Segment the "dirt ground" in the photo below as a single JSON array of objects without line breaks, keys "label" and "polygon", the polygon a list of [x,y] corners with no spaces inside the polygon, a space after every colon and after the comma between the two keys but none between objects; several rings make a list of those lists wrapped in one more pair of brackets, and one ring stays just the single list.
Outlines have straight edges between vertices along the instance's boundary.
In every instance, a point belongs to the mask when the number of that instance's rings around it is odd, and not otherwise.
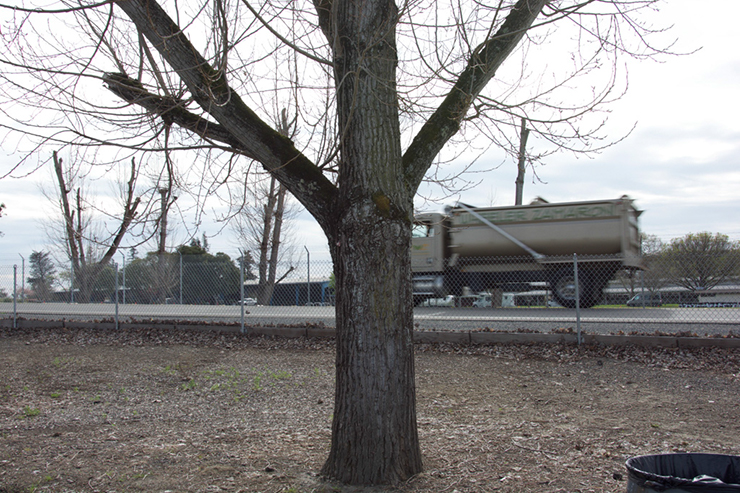
[{"label": "dirt ground", "polygon": [[629,347],[604,348],[549,345],[417,346],[418,421],[425,471],[396,488],[349,488],[317,476],[328,451],[333,404],[333,345],[332,341],[252,338],[203,332],[56,330],[0,331],[0,492],[124,492],[351,492],[362,491],[437,492],[626,492],[625,459],[637,455],[683,451],[740,454],[740,361],[738,351],[713,349],[675,350]]}]

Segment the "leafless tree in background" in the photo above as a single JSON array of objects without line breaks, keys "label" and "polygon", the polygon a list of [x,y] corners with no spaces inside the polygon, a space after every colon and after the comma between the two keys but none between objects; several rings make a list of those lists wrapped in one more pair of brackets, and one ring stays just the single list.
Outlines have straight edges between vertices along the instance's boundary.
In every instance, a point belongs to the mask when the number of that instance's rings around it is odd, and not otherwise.
[{"label": "leafless tree in background", "polygon": [[[272,175],[252,173],[246,176],[244,192],[248,197],[243,200],[244,204],[242,211],[233,218],[232,225],[241,243],[249,250],[256,250],[258,274],[257,303],[263,305],[270,305],[275,285],[295,269],[292,260],[294,245],[291,244],[288,229],[290,220],[299,212],[292,202],[287,189]],[[295,128],[288,119],[287,111],[282,110],[277,128],[281,134],[290,138],[295,136]],[[282,264],[283,270],[278,278],[278,268]]]},{"label": "leafless tree in background", "polygon": [[[297,215],[297,209],[289,200],[287,189],[271,176],[260,176],[254,174],[245,178],[250,181],[245,189],[249,196],[240,214],[236,215],[231,223],[241,243],[249,251],[257,251],[257,268],[258,280],[257,303],[266,305],[270,303],[275,285],[295,269],[293,262],[294,246],[288,231],[290,219]],[[282,266],[279,277],[278,269]]]},{"label": "leafless tree in background", "polygon": [[77,301],[89,302],[98,276],[103,268],[108,265],[120,246],[123,239],[137,217],[137,210],[141,203],[141,197],[136,195],[136,182],[138,171],[135,159],[131,160],[130,173],[123,196],[123,210],[118,218],[119,220],[114,232],[105,238],[98,238],[92,222],[92,216],[87,208],[92,206],[84,196],[85,192],[82,185],[77,179],[74,165],[64,168],[62,159],[55,150],[53,156],[54,170],[57,181],[58,190],[57,199],[63,227],[62,233],[64,249],[71,265],[71,274],[79,294]]},{"label": "leafless tree in background", "polygon": [[[377,0],[314,0],[312,5],[285,0],[173,2],[162,0],[123,0],[99,4],[60,2],[58,9],[5,11],[12,19],[2,33],[9,52],[0,56],[4,74],[1,92],[6,129],[39,147],[63,143],[111,148],[111,162],[136,152],[182,152],[193,157],[179,169],[182,190],[204,210],[205,199],[226,201],[255,162],[274,177],[314,216],[327,236],[336,274],[337,371],[331,450],[322,472],[344,482],[362,484],[398,483],[421,471],[422,462],[416,426],[411,278],[409,251],[414,196],[425,178],[442,176],[460,145],[494,146],[516,157],[520,119],[526,118],[531,135],[557,148],[581,152],[604,146],[603,118],[597,114],[626,87],[619,75],[622,57],[650,57],[665,51],[650,44],[656,34],[642,16],[657,6],[657,0],[502,0],[490,5],[473,1],[434,2]],[[302,133],[292,140],[266,123],[275,102],[295,116]],[[287,65],[273,65],[275,51],[296,55],[301,76],[300,97],[294,99]],[[11,173],[20,174],[33,163],[23,161]],[[100,93],[101,81],[110,93]]]}]

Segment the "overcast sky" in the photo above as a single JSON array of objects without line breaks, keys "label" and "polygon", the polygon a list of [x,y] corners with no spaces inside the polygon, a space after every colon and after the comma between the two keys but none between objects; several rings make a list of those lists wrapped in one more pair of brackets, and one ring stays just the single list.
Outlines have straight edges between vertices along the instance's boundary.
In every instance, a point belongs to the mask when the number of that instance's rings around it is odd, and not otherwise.
[{"label": "overcast sky", "polygon": [[[688,0],[670,0],[661,12],[666,24],[675,24],[673,34],[681,40],[678,48],[687,51],[700,48],[695,54],[667,59],[664,63],[632,63],[629,70],[629,91],[623,99],[612,106],[611,122],[616,136],[636,122],[638,126],[628,138],[591,159],[577,159],[567,153],[548,157],[545,165],[537,169],[543,183],[533,183],[531,174],[527,176],[524,189],[524,203],[539,195],[552,202],[606,199],[628,194],[644,212],[641,218],[641,230],[667,240],[691,232],[707,231],[724,233],[740,241],[740,99],[737,94],[740,81],[740,33],[735,24],[740,15],[740,3],[735,0],[715,0],[699,4]],[[0,267],[20,262],[20,254],[27,259],[32,250],[47,249],[47,238],[39,220],[50,208],[39,192],[37,182],[50,180],[49,172],[42,172],[23,180],[0,180],[0,201],[8,206],[0,222]],[[514,201],[515,162],[503,165],[481,177],[483,183],[460,196],[460,200],[473,205],[511,205]],[[314,221],[304,212],[295,227],[301,236],[296,242],[300,251],[307,247],[313,260],[328,259],[326,241]],[[210,241],[212,251],[223,251],[232,255],[238,250],[228,230]],[[480,160],[481,166],[499,166],[502,156],[492,152]],[[0,165],[6,168],[19,159],[3,147]],[[528,151],[537,153],[536,143],[529,142]],[[441,210],[444,204],[430,204],[426,208]],[[217,228],[205,228],[206,233],[213,234]]]}]

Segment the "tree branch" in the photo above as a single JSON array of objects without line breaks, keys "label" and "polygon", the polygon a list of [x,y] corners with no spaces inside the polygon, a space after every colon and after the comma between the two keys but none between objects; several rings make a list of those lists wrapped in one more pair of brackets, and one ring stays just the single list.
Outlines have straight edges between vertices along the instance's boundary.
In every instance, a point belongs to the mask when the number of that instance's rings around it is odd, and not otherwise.
[{"label": "tree branch", "polygon": [[155,0],[118,0],[117,4],[176,72],[187,87],[197,103],[219,123],[240,145],[245,154],[260,162],[266,169],[280,180],[323,226],[329,226],[328,222],[332,215],[337,189],[315,164],[294,147],[292,142],[261,120],[228,85],[225,73],[212,68]]},{"label": "tree branch", "polygon": [[473,52],[467,66],[443,102],[422,127],[403,156],[403,163],[406,174],[407,183],[415,190],[423,178],[425,173],[438,153],[447,142],[460,129],[460,124],[474,100],[493,77],[500,66],[513,50],[540,13],[547,0],[518,0],[497,33],[478,46]]},{"label": "tree branch", "polygon": [[222,125],[207,120],[185,109],[183,101],[169,96],[164,97],[148,92],[139,81],[120,73],[105,73],[103,79],[109,90],[128,103],[140,106],[152,113],[159,116],[168,124],[172,123],[199,135],[205,139],[224,143],[250,158],[255,159],[257,157],[249,155],[238,140],[234,138]]},{"label": "tree branch", "polygon": [[107,264],[116,253],[125,234],[136,216],[136,211],[141,201],[141,197],[134,198],[134,189],[137,173],[136,166],[134,158],[132,158],[131,165],[131,175],[127,185],[123,217],[119,228],[109,248],[99,263],[102,264]]},{"label": "tree branch", "polygon": [[63,160],[59,158],[57,152],[53,151],[53,157],[54,167],[60,194],[60,203],[65,225],[65,240],[70,251],[70,255],[74,264],[75,269],[79,269],[79,258],[77,248],[77,243],[75,242],[76,234],[74,227],[74,215],[70,207],[68,196],[71,190],[67,188],[66,180],[65,180],[62,166]]}]

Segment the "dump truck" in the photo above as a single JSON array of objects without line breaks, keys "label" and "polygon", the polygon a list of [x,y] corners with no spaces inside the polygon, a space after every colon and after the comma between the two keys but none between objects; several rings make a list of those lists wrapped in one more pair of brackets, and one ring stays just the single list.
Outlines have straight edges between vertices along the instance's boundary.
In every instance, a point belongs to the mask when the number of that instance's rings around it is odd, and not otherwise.
[{"label": "dump truck", "polygon": [[613,200],[553,203],[538,198],[529,205],[477,208],[461,203],[446,209],[444,213],[420,213],[415,216],[411,250],[414,296],[416,303],[431,298],[440,298],[451,294],[459,296],[466,292],[500,291],[517,292],[549,288],[557,302],[564,307],[571,308],[576,306],[575,260],[578,268],[578,305],[587,308],[601,302],[606,284],[622,269],[643,269],[638,221],[641,211],[636,208],[632,199],[625,195]]}]

